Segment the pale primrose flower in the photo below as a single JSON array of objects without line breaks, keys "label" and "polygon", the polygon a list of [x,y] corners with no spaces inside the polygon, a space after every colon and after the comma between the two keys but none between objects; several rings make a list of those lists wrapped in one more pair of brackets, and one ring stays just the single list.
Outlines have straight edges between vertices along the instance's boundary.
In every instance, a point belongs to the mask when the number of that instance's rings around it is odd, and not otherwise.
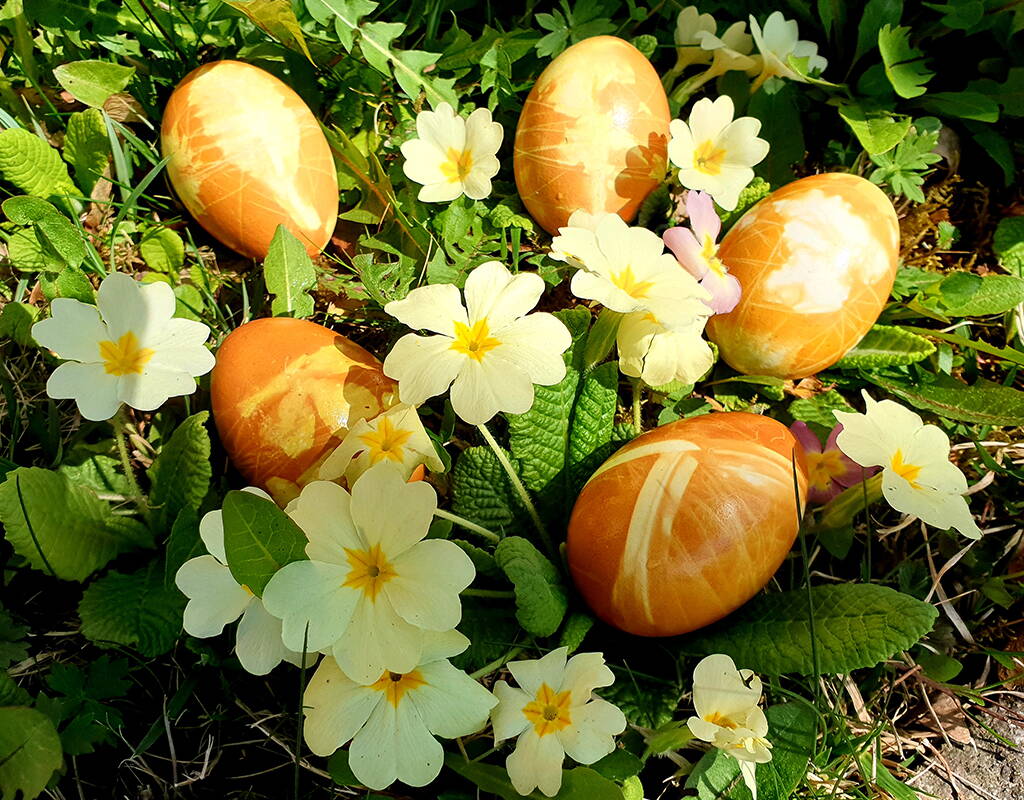
[{"label": "pale primrose flower", "polygon": [[307,536],[306,560],[289,563],[273,575],[262,594],[268,612],[283,620],[282,636],[286,646],[301,650],[305,640],[307,651],[329,650],[347,676],[356,683],[371,684],[386,670],[407,674],[419,664],[431,633],[452,630],[461,620],[460,592],[470,584],[476,572],[467,554],[454,543],[441,539],[424,540],[436,509],[436,494],[427,482],[406,483],[396,465],[385,462],[368,469],[353,485],[351,493],[334,483],[319,480],[306,485],[287,511]]},{"label": "pale primrose flower", "polygon": [[758,706],[762,692],[761,680],[749,670],[738,670],[730,656],[715,653],[702,659],[693,670],[693,700],[696,716],[690,717],[687,723],[691,733],[697,738],[709,742],[738,761],[745,783],[756,800],[757,794],[755,775],[756,765],[772,760],[771,745],[767,740],[768,724],[764,711]]},{"label": "pale primrose flower", "polygon": [[734,108],[732,99],[725,94],[713,101],[705,97],[693,104],[688,121],[673,120],[670,125],[671,139],[668,146],[669,159],[679,168],[679,178],[684,187],[707,192],[724,209],[731,210],[736,207],[740,193],[754,177],[753,166],[763,160],[769,149],[768,142],[757,137],[762,122],[752,117],[743,117],[733,120]]},{"label": "pale primrose flower", "polygon": [[686,206],[690,228],[680,227],[669,228],[663,235],[664,243],[672,252],[678,261],[711,295],[709,306],[715,314],[731,312],[741,297],[741,285],[736,278],[728,273],[728,268],[718,257],[717,239],[721,229],[721,221],[714,210],[712,198],[706,193],[692,190],[687,193]]},{"label": "pale primrose flower", "polygon": [[597,301],[612,311],[623,313],[645,311],[656,305],[674,320],[688,320],[709,313],[705,303],[710,297],[709,293],[700,287],[695,279],[679,267],[675,258],[664,251],[664,244],[658,236],[645,228],[628,226],[616,213],[593,215],[576,210],[552,242],[551,258],[569,263],[579,268],[570,282],[571,293],[582,299]]},{"label": "pale primrose flower", "polygon": [[694,317],[689,324],[667,325],[662,321],[663,316],[655,309],[626,314],[620,322],[617,334],[619,367],[623,374],[641,379],[650,386],[660,386],[675,381],[694,383],[710,369],[714,362],[714,354],[701,335],[707,320],[706,316]]},{"label": "pale primrose flower", "polygon": [[701,34],[709,33],[713,35],[716,30],[716,22],[712,15],[706,13],[702,14],[695,6],[689,6],[682,9],[678,15],[674,37],[677,54],[677,63],[675,69],[677,74],[688,66],[696,64],[706,64],[711,62],[712,57],[707,48],[702,47]]},{"label": "pale primrose flower", "polygon": [[827,67],[827,59],[817,54],[817,44],[804,40],[799,40],[798,25],[795,20],[786,20],[781,11],[775,11],[767,18],[763,30],[751,14],[750,25],[754,40],[763,59],[761,73],[751,87],[751,92],[755,91],[770,77],[776,76],[806,83],[806,75],[795,70],[789,63],[790,58],[797,59],[807,58],[806,74],[820,73]]},{"label": "pale primrose flower", "polygon": [[193,393],[197,387],[194,378],[211,371],[215,362],[214,355],[204,346],[211,329],[197,321],[174,318],[176,299],[169,284],[159,282],[143,284],[123,273],[113,273],[104,278],[97,293],[98,308],[70,298],[56,298],[51,305],[51,317],[32,326],[32,338],[66,361],[51,374],[46,386],[47,395],[55,399],[74,399],[83,417],[96,422],[114,417],[123,402],[140,411],[154,411],[171,397]]},{"label": "pale primrose flower", "polygon": [[417,116],[416,123],[418,138],[404,142],[400,147],[405,160],[403,167],[405,175],[412,180],[423,185],[417,199],[427,202],[449,202],[464,194],[471,199],[480,200],[490,195],[492,189],[491,180],[499,170],[499,162],[496,155],[503,139],[503,129],[500,123],[494,122],[488,109],[480,108],[473,111],[468,118],[459,117],[449,103],[441,103],[435,111],[423,110]]},{"label": "pale primrose flower", "polygon": [[534,384],[553,385],[565,378],[565,365],[561,354],[571,345],[571,336],[565,325],[550,313],[531,313],[544,291],[544,281],[535,273],[512,274],[500,262],[490,261],[475,268],[466,279],[464,306],[458,289],[450,284],[433,284],[414,289],[403,300],[387,303],[384,311],[415,330],[425,329],[437,335],[423,336],[412,333],[402,336],[386,357],[383,368],[386,375],[398,381],[401,401],[415,406],[451,388],[451,403],[456,414],[470,425],[484,424],[500,411],[521,414],[533,407]]},{"label": "pale primrose flower", "polygon": [[691,93],[701,85],[729,71],[742,71],[750,73],[760,68],[761,59],[750,55],[753,49],[753,37],[746,32],[746,22],[735,22],[720,37],[716,36],[714,30],[697,32],[696,37],[702,49],[711,53],[712,63],[698,83],[690,86]]},{"label": "pale primrose flower", "polygon": [[615,750],[614,736],[625,730],[626,718],[616,706],[593,695],[594,688],[609,686],[614,682],[614,676],[600,653],[577,654],[567,661],[567,648],[562,647],[537,660],[510,662],[507,667],[521,688],[514,688],[501,679],[493,687],[498,702],[491,715],[496,744],[508,738],[518,737],[514,751],[507,758],[506,767],[513,786],[521,795],[528,795],[536,788],[549,797],[556,795],[561,787],[563,762],[566,754],[581,764],[591,764]]},{"label": "pale primrose flower", "polygon": [[[242,616],[236,634],[236,654],[243,668],[252,674],[266,675],[283,660],[300,666],[303,654],[285,647],[281,635],[281,621],[267,612],[261,599],[246,586],[238,584],[227,565],[222,512],[217,510],[206,514],[200,522],[199,530],[201,538],[209,554],[190,559],[179,568],[175,577],[176,586],[190,599],[184,611],[183,625],[186,632],[201,639],[219,635],[225,626]],[[242,490],[273,502],[268,493],[254,487],[248,487]],[[315,660],[315,654],[307,653],[307,664]]]},{"label": "pale primrose flower", "polygon": [[839,450],[836,444],[837,437],[844,427],[840,424],[835,425],[823,447],[816,434],[802,421],[796,421],[789,428],[804,450],[808,473],[808,501],[812,503],[823,504],[837,496],[845,489],[855,485],[878,471],[877,467],[864,469]]},{"label": "pale primrose flower", "polygon": [[875,401],[865,392],[866,413],[833,411],[843,428],[837,439],[839,449],[863,467],[882,466],[882,492],[893,509],[920,519],[925,523],[941,529],[954,528],[969,538],[978,539],[981,533],[963,496],[968,487],[966,477],[949,459],[950,443],[946,434],[936,426],[924,423],[919,415],[891,400]]},{"label": "pale primrose flower", "polygon": [[399,404],[370,420],[361,419],[353,425],[339,447],[324,462],[319,469],[319,477],[324,480],[335,480],[343,476],[350,486],[373,465],[385,461],[397,465],[406,481],[410,478],[417,467],[423,465],[435,472],[444,472],[444,465],[438,456],[415,407],[405,404]]},{"label": "pale primrose flower", "polygon": [[386,671],[366,686],[352,681],[330,656],[322,661],[306,689],[303,700],[305,718],[304,739],[316,755],[327,756],[350,740],[349,765],[358,780],[372,790],[382,790],[397,780],[411,786],[426,786],[438,776],[443,762],[443,749],[434,737],[455,738],[481,731],[496,700],[485,688],[446,660],[466,649],[470,641],[454,630],[435,636],[413,668],[403,673]]}]

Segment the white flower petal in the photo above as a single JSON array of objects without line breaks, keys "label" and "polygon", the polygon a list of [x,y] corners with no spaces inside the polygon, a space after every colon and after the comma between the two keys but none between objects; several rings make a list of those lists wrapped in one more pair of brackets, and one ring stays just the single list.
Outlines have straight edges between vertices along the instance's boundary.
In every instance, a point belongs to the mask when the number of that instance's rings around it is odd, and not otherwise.
[{"label": "white flower petal", "polygon": [[457,114],[450,104],[443,102],[433,111],[427,110],[420,112],[417,116],[416,125],[419,138],[431,142],[440,150],[445,153],[450,148],[460,151],[465,149],[466,139],[466,121]]},{"label": "white flower petal", "polygon": [[509,670],[524,691],[532,697],[536,696],[542,685],[546,685],[552,689],[556,689],[561,685],[568,651],[566,647],[559,647],[539,659],[518,661],[511,662],[507,665]]},{"label": "white flower petal", "polygon": [[523,712],[523,708],[531,702],[534,698],[521,689],[512,687],[505,680],[499,680],[494,684],[493,691],[498,702],[491,712],[492,726],[496,744],[506,739],[516,737],[532,724]]},{"label": "white flower petal", "polygon": [[[225,550],[224,539],[223,512],[219,509],[206,513],[200,521],[199,526],[200,537],[209,553],[223,564],[228,564]],[[271,496],[261,488],[249,486],[241,490],[272,502]]]},{"label": "white flower petal", "polygon": [[883,495],[894,509],[919,518],[927,524],[941,529],[955,528],[969,538],[980,538],[980,531],[969,510],[966,499],[958,494],[945,492],[918,485],[919,489],[890,469],[884,469],[882,479]]},{"label": "white flower petal", "polygon": [[702,659],[695,668],[693,674],[693,699],[694,707],[698,715],[705,720],[716,715],[730,719],[745,718],[751,707],[756,706],[760,698],[762,689],[760,680],[748,671],[743,676],[730,657],[722,654],[715,654]]},{"label": "white flower petal", "polygon": [[459,323],[464,325],[468,323],[466,312],[458,289],[453,284],[433,284],[414,289],[402,300],[389,302],[385,306],[385,312],[394,317],[413,330],[426,330],[450,337],[455,335],[454,323]]},{"label": "white flower petal", "polygon": [[475,268],[466,279],[465,294],[468,317],[471,324],[486,317],[489,330],[493,332],[504,328],[525,315],[535,307],[544,291],[544,281],[535,273],[520,273],[515,276],[499,261],[489,261]]},{"label": "white flower petal", "polygon": [[303,730],[304,738],[311,751],[317,755],[326,757],[350,740],[366,723],[379,704],[387,704],[384,694],[369,687],[357,685],[344,675],[333,658],[328,656],[323,659],[307,686],[303,698],[305,720]]},{"label": "white flower petal", "polygon": [[99,342],[109,340],[110,335],[106,326],[102,321],[96,307],[70,298],[55,298],[51,304],[51,317],[34,324],[31,331],[32,336],[38,344],[55,352],[59,358],[91,363],[103,361],[99,349]]},{"label": "white flower petal", "polygon": [[532,407],[534,400],[534,390],[532,381],[526,373],[510,368],[509,363],[495,356],[497,349],[481,360],[467,359],[452,385],[450,397],[455,414],[470,425],[478,425],[486,423],[500,411],[517,414],[524,413]]},{"label": "white flower petal", "polygon": [[112,273],[102,280],[97,293],[97,302],[99,311],[107,325],[112,340],[116,341],[130,331],[142,347],[151,347],[175,312],[176,300],[170,285],[162,282],[143,284],[123,273]]},{"label": "white flower petal", "polygon": [[490,710],[497,702],[493,695],[464,672],[456,668],[446,660],[441,660],[421,666],[419,671],[427,684],[409,693],[409,701],[415,705],[421,718],[431,733],[447,738],[453,738],[470,735],[483,729],[486,724]]},{"label": "white flower petal", "polygon": [[478,108],[473,111],[466,120],[466,148],[472,153],[474,165],[485,158],[494,156],[500,148],[503,138],[503,128],[501,124],[493,121],[491,113],[487,108]]},{"label": "white flower petal", "polygon": [[360,593],[343,585],[348,573],[347,567],[316,561],[297,561],[286,565],[275,573],[266,586],[262,598],[267,611],[283,621],[282,638],[286,647],[297,652],[322,650],[335,644],[349,629]]},{"label": "white flower petal", "polygon": [[564,750],[555,735],[538,736],[531,727],[521,734],[514,750],[506,759],[506,768],[514,788],[522,795],[527,795],[536,788],[549,797],[556,795],[561,787]]},{"label": "white flower petal", "polygon": [[702,98],[693,105],[688,120],[688,125],[694,141],[698,145],[706,141],[716,141],[726,128],[733,120],[735,108],[732,99],[727,95],[722,95],[713,101],[708,98]]},{"label": "white flower petal", "polygon": [[495,333],[504,346],[494,352],[494,356],[509,363],[517,370],[526,374],[532,383],[547,386],[556,384],[565,377],[566,367],[562,354],[572,345],[572,337],[565,325],[554,315],[543,312],[537,312],[517,321]]},{"label": "white flower petal", "polygon": [[432,142],[420,139],[415,139],[404,142],[401,146],[401,152],[404,157],[403,170],[406,177],[418,183],[425,185],[440,183],[448,183],[448,179],[441,169],[441,164],[446,161],[446,154],[442,151]]},{"label": "white flower petal", "polygon": [[343,639],[337,642],[333,648],[332,653],[342,670],[350,678],[359,683],[368,684],[378,679],[385,670],[403,674],[412,671],[420,663],[425,635],[423,631],[407,623],[397,614],[384,593],[379,593],[374,601],[361,594]]},{"label": "white flower petal", "polygon": [[414,705],[403,698],[396,707],[387,702],[378,705],[364,728],[356,734],[349,750],[349,763],[356,777],[374,791],[384,789],[397,779],[411,786],[424,786],[434,780],[440,772],[443,761],[443,749],[427,729]]},{"label": "white flower petal", "polygon": [[425,185],[418,192],[417,199],[423,202],[451,202],[463,194],[463,184],[458,181],[452,181],[446,180]]},{"label": "white flower petal", "polygon": [[458,545],[446,540],[430,539],[417,542],[392,562],[396,576],[384,584],[382,591],[387,595],[397,613],[406,621],[417,627],[435,631],[449,630],[457,626],[461,619],[461,604],[459,593],[471,583],[475,575],[475,569],[471,559]]},{"label": "white flower petal", "polygon": [[282,640],[282,625],[281,620],[269,614],[260,599],[254,598],[247,606],[238,625],[236,636],[236,654],[243,668],[248,672],[255,675],[265,675],[272,671],[280,662],[295,654],[287,649]]},{"label": "white flower petal", "polygon": [[615,679],[614,675],[605,663],[603,655],[599,653],[580,653],[570,658],[566,664],[560,685],[550,687],[559,692],[568,691],[572,693],[573,705],[579,705],[587,701],[596,688],[609,686],[613,684]]},{"label": "white flower petal", "polygon": [[418,405],[431,397],[443,394],[455,379],[464,363],[469,359],[451,348],[454,339],[443,336],[419,336],[415,334],[407,334],[398,341],[386,357],[383,368],[384,374],[398,381],[401,401],[413,405]]},{"label": "white flower petal", "polygon": [[183,627],[189,634],[202,638],[207,638],[219,635],[227,624],[239,618],[252,599],[252,594],[239,586],[232,576],[228,568],[209,555],[189,559],[178,570],[175,576],[176,586],[190,599],[184,612]]},{"label": "white flower petal", "polygon": [[351,508],[352,518],[362,537],[371,546],[379,544],[392,562],[426,536],[437,506],[436,493],[430,485],[424,482],[407,483],[394,465],[384,462],[370,469],[353,484]]},{"label": "white flower petal", "polygon": [[95,421],[108,420],[116,414],[122,403],[118,397],[119,379],[115,376],[107,374],[102,364],[86,364],[70,361],[59,365],[50,376],[46,385],[47,396],[56,399],[74,399],[83,417]]},{"label": "white flower petal", "polygon": [[761,121],[753,117],[741,117],[732,122],[722,133],[717,142],[726,152],[726,161],[731,164],[746,166],[753,166],[761,162],[767,154],[770,148],[769,143],[757,136],[761,128]]},{"label": "white flower petal", "polygon": [[626,720],[623,714],[616,706],[598,698],[586,704],[571,710],[572,721],[570,725],[556,734],[566,753],[580,764],[592,764],[615,750],[615,736],[625,730]]},{"label": "white flower petal", "polygon": [[741,773],[745,784],[751,793],[753,800],[757,800],[757,794],[756,771],[757,764],[752,761],[739,760],[739,764]]},{"label": "white flower petal", "polygon": [[156,365],[152,360],[145,365],[143,374],[134,373],[121,376],[118,386],[118,396],[120,400],[133,408],[143,411],[154,411],[170,398],[194,393],[197,388],[196,380],[188,373],[173,369],[166,369]]},{"label": "white flower petal", "polygon": [[303,531],[309,541],[305,549],[306,554],[311,560],[339,565],[347,569],[346,549],[361,550],[367,548],[367,543],[358,533],[351,511],[351,495],[341,487],[328,481],[313,481],[305,486],[287,512],[290,517]]},{"label": "white flower petal", "polygon": [[918,415],[894,401],[886,400],[876,402],[865,395],[868,406],[865,414],[839,411],[832,412],[843,427],[836,440],[838,449],[863,467],[888,465],[894,452],[898,449],[906,447],[915,434],[924,424]]},{"label": "white flower petal", "polygon": [[490,167],[494,165],[488,160],[481,169],[474,168],[461,182],[462,192],[471,200],[481,200],[487,198],[492,193],[492,183],[491,178],[498,170],[491,171]]}]

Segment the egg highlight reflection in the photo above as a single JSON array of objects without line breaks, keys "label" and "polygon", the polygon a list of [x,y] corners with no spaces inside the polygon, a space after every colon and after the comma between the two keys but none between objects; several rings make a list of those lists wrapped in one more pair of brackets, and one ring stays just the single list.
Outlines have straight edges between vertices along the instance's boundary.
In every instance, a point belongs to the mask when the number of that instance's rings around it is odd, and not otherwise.
[{"label": "egg highlight reflection", "polygon": [[296,496],[304,484],[316,479],[322,461],[341,444],[350,426],[360,419],[377,416],[397,400],[397,384],[383,374],[380,362],[373,355],[341,335],[309,321],[281,317],[257,320],[240,325],[221,344],[211,379],[212,408],[217,430],[233,464],[251,484],[267,489],[281,505]]},{"label": "egg highlight reflection", "polygon": [[617,213],[628,222],[634,219],[643,200],[663,180],[666,168],[670,117],[668,103],[658,75],[647,58],[628,42],[613,36],[596,36],[577,43],[555,58],[540,75],[525,103],[517,128],[514,147],[514,172],[519,193],[528,212],[553,236],[575,210]]},{"label": "egg highlight reflection", "polygon": [[842,173],[827,173],[800,179],[775,191],[755,205],[733,227],[720,243],[718,256],[742,285],[742,296],[734,311],[712,317],[707,324],[708,337],[718,345],[722,359],[739,372],[792,379],[806,377],[834,364],[853,348],[876,322],[890,295],[898,264],[900,238],[898,220],[892,204],[877,186],[858,176]]},{"label": "egg highlight reflection", "polygon": [[795,493],[806,496],[807,476],[803,452],[788,429],[773,419],[749,413],[731,412],[709,414],[664,425],[640,436],[611,456],[591,477],[576,502],[569,524],[567,554],[573,581],[592,610],[604,621],[629,633],[647,636],[668,636],[688,632],[720,619],[747,601],[769,581],[793,545],[800,525]]},{"label": "egg highlight reflection", "polygon": [[330,148],[315,117],[297,94],[276,77],[252,65],[230,60],[203,65],[186,76],[173,92],[165,109],[161,132],[161,144],[171,182],[185,207],[210,234],[244,256],[264,259],[278,224],[283,224],[315,255],[327,244],[335,227],[339,202],[337,177]]}]

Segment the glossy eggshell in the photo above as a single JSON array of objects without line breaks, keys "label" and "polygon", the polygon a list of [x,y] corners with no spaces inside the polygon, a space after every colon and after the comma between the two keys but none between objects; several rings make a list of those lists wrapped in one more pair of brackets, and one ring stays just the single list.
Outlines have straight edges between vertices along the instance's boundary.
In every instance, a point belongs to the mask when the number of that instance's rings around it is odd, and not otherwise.
[{"label": "glossy eggshell", "polygon": [[185,207],[208,232],[238,253],[257,259],[264,258],[278,225],[283,223],[314,255],[326,245],[336,225],[339,199],[337,177],[330,148],[316,119],[300,97],[282,81],[255,66],[235,61],[218,61],[198,68],[187,75],[172,93],[165,109],[160,137],[170,179]]},{"label": "glossy eggshell", "polygon": [[218,350],[211,381],[213,413],[218,433],[233,464],[251,484],[267,489],[280,503],[288,502],[308,482],[316,479],[320,464],[338,446],[352,424],[360,418],[372,418],[390,406],[397,396],[397,384],[383,374],[380,362],[363,348],[329,329],[308,321],[288,318],[268,318],[245,323],[228,336]]},{"label": "glossy eggshell", "polygon": [[573,45],[552,61],[541,74],[526,100],[516,131],[514,150],[514,170],[518,191],[529,213],[553,236],[575,210],[618,213],[627,223],[634,219],[643,200],[663,180],[666,168],[670,117],[668,103],[658,75],[647,58],[628,42],[612,36],[597,36]]},{"label": "glossy eggshell", "polygon": [[803,453],[789,430],[777,421],[754,414],[733,412],[709,414],[664,425],[635,439],[607,460],[585,485],[572,511],[567,542],[568,560],[574,582],[591,609],[604,621],[629,633],[646,636],[669,636],[691,631],[718,620],[746,602],[769,581],[791,548],[799,528],[792,461],[795,452],[797,483],[802,498],[806,495],[807,477]]},{"label": "glossy eggshell", "polygon": [[890,201],[879,188],[861,177],[840,173],[827,173],[804,178],[776,190],[749,210],[723,238],[718,256],[742,285],[742,297],[733,312],[712,317],[707,326],[708,335],[718,346],[722,358],[739,372],[792,379],[806,377],[834,364],[853,348],[876,322],[889,297],[898,264],[900,234],[897,216]]}]

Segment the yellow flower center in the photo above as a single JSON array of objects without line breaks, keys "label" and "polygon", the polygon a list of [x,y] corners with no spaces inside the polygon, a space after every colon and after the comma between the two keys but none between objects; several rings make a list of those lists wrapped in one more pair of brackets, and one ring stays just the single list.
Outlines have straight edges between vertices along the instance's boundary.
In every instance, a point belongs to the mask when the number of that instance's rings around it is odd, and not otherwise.
[{"label": "yellow flower center", "polygon": [[122,376],[134,373],[141,374],[145,366],[155,354],[154,350],[147,348],[141,348],[137,338],[133,332],[128,331],[116,342],[109,340],[99,342],[99,348],[100,356],[104,363],[105,373],[117,376]]},{"label": "yellow flower center", "polygon": [[501,345],[501,341],[491,336],[489,330],[486,317],[477,321],[471,326],[458,322],[454,322],[455,339],[449,348],[480,362],[486,353]]},{"label": "yellow flower center", "polygon": [[366,597],[374,601],[382,586],[397,575],[378,543],[368,550],[357,550],[345,548],[346,557],[350,566],[350,570],[343,585],[363,591]]},{"label": "yellow flower center", "polygon": [[724,266],[717,256],[718,248],[713,238],[709,235],[705,233],[701,254],[702,259],[708,264],[710,269],[716,273],[718,277],[724,277],[726,270]]},{"label": "yellow flower center", "polygon": [[571,691],[557,693],[545,683],[539,689],[535,698],[522,708],[522,712],[533,725],[538,736],[543,736],[560,731],[569,726],[572,722],[570,713]]},{"label": "yellow flower center", "polygon": [[388,701],[392,706],[397,708],[402,697],[407,691],[413,690],[427,684],[418,670],[406,673],[400,673],[385,671],[378,680],[369,686],[374,690],[384,692]]},{"label": "yellow flower center", "polygon": [[412,435],[412,431],[396,428],[388,417],[382,417],[377,429],[361,435],[359,439],[366,445],[370,455],[371,463],[375,464],[381,461],[389,460],[402,463],[404,456],[403,447]]},{"label": "yellow flower center", "polygon": [[632,269],[631,265],[627,265],[623,270],[612,274],[610,279],[612,284],[630,296],[636,298],[642,298],[646,297],[647,293],[653,286],[653,282],[645,281],[638,281]]},{"label": "yellow flower center", "polygon": [[835,478],[842,475],[846,471],[841,452],[837,450],[829,450],[823,453],[806,453],[809,476],[812,489],[827,490]]},{"label": "yellow flower center", "polygon": [[902,449],[898,449],[892,456],[890,467],[895,473],[909,482],[912,488],[917,489],[921,488],[917,481],[923,466],[903,462]]},{"label": "yellow flower center", "polygon": [[736,723],[726,716],[721,714],[718,712],[714,712],[703,719],[709,723],[732,730],[736,729],[738,727]]},{"label": "yellow flower center", "polygon": [[720,174],[727,153],[724,148],[716,147],[712,140],[707,140],[696,147],[694,154],[694,168],[708,175],[716,176]]},{"label": "yellow flower center", "polygon": [[449,148],[446,153],[446,160],[439,166],[442,173],[450,183],[463,181],[471,172],[474,163],[472,155],[469,149],[460,151],[453,148]]}]

